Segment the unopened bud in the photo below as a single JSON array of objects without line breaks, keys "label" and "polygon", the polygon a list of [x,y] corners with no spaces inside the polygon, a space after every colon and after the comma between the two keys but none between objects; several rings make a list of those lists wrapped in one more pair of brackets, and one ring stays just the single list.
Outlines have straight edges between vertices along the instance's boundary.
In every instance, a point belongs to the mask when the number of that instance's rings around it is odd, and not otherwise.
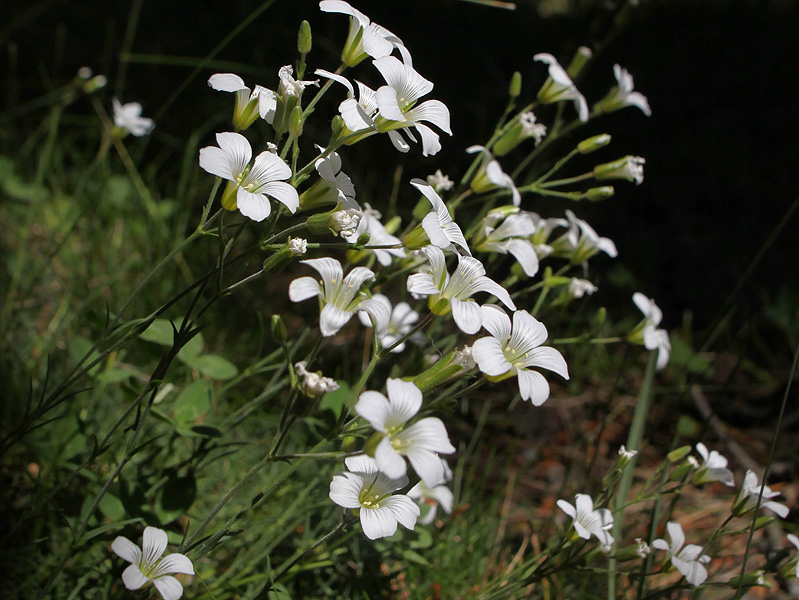
[{"label": "unopened bud", "polygon": [[278,344],[283,345],[287,339],[287,333],[286,328],[281,316],[278,314],[273,314],[271,320],[271,330],[273,338]]},{"label": "unopened bud", "polygon": [[300,25],[298,35],[298,51],[302,54],[306,54],[311,51],[312,43],[311,27],[307,20],[303,20]]},{"label": "unopened bud", "polygon": [[635,543],[620,549],[616,553],[614,557],[618,562],[623,562],[631,560],[644,559],[651,553],[651,547],[642,538],[636,538]]},{"label": "unopened bud", "polygon": [[615,190],[613,186],[601,186],[595,187],[589,189],[583,194],[585,198],[592,202],[605,200],[615,195]]},{"label": "unopened bud", "polygon": [[582,71],[592,56],[592,52],[588,47],[580,46],[567,69],[567,73],[571,79],[575,79]]},{"label": "unopened bud", "polygon": [[674,463],[682,460],[690,453],[692,449],[690,445],[686,445],[681,447],[674,450],[667,454],[668,461]]},{"label": "unopened bud", "polygon": [[700,466],[694,457],[689,455],[683,462],[673,470],[669,477],[670,481],[681,481]]},{"label": "unopened bud", "polygon": [[578,152],[582,154],[588,154],[602,148],[610,143],[612,137],[608,134],[600,134],[584,140],[577,145]]},{"label": "unopened bud", "polygon": [[752,573],[748,573],[742,576],[736,577],[727,582],[728,586],[736,591],[738,588],[763,587],[770,589],[772,585],[765,577],[765,573],[763,570],[759,570]]},{"label": "unopened bud", "polygon": [[289,133],[292,137],[296,138],[302,135],[303,127],[303,109],[299,106],[295,106],[291,114],[289,126]]},{"label": "unopened bud", "polygon": [[369,232],[365,232],[359,236],[356,241],[356,245],[361,246],[365,246],[369,241],[371,236]]},{"label": "unopened bud", "polygon": [[599,165],[594,168],[593,173],[594,177],[598,180],[621,179],[629,181],[634,181],[637,185],[643,182],[644,178],[644,171],[643,166],[646,160],[642,157],[630,156],[611,162]]},{"label": "unopened bud", "polygon": [[430,240],[427,234],[424,230],[421,225],[419,225],[403,237],[403,246],[409,250],[417,250],[430,244]]},{"label": "unopened bud", "polygon": [[605,321],[607,316],[607,311],[605,307],[600,307],[595,314],[593,318],[591,323],[591,327],[593,331],[597,331],[601,328]]},{"label": "unopened bud", "polygon": [[517,71],[513,73],[509,87],[509,95],[511,98],[515,98],[519,96],[521,92],[522,77],[520,72]]}]

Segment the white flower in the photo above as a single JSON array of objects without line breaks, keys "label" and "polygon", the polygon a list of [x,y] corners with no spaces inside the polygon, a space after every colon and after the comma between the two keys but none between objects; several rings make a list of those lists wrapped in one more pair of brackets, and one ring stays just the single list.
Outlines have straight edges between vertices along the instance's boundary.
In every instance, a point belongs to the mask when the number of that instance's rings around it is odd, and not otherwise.
[{"label": "white flower", "polygon": [[481,193],[499,188],[511,190],[513,205],[519,207],[521,200],[521,196],[512,178],[504,172],[498,162],[484,146],[474,145],[466,149],[467,153],[483,152],[483,161],[470,186],[475,193]]},{"label": "white flower", "polygon": [[434,521],[439,506],[448,514],[452,512],[454,501],[454,496],[452,492],[445,484],[452,480],[452,471],[444,459],[441,459],[442,465],[444,469],[444,475],[437,485],[431,488],[426,485],[423,481],[418,482],[408,493],[409,497],[415,499],[421,504],[425,504],[429,506],[429,510],[425,516],[419,520],[419,524],[426,525]]},{"label": "white flower", "polygon": [[753,471],[747,470],[742,486],[733,504],[733,513],[737,516],[741,516],[755,509],[762,488],[762,500],[759,507],[769,509],[782,518],[786,518],[789,513],[788,507],[770,499],[780,495],[780,493],[771,490],[769,486],[763,485],[758,485],[758,477]]},{"label": "white flower", "polygon": [[183,588],[178,579],[168,574],[173,573],[195,574],[191,560],[183,554],[175,553],[162,557],[168,543],[166,531],[149,526],[144,529],[141,549],[135,544],[126,538],[121,536],[116,537],[111,546],[112,551],[118,556],[131,563],[122,574],[123,583],[128,590],[139,589],[150,581],[165,600],[177,600],[182,596]]},{"label": "white flower", "polygon": [[374,314],[376,320],[386,318],[379,313],[384,310],[382,305],[367,298],[360,290],[361,285],[366,281],[374,279],[374,273],[366,267],[355,267],[344,278],[341,264],[337,260],[326,257],[301,261],[316,270],[323,277],[321,282],[311,277],[303,277],[293,280],[289,287],[289,298],[294,302],[299,302],[316,296],[320,298],[321,309],[320,316],[320,329],[324,337],[335,335],[352,317],[357,310],[363,310],[370,314]]},{"label": "white flower", "polygon": [[529,111],[519,115],[519,121],[522,127],[521,135],[525,138],[534,137],[536,146],[540,143],[547,132],[547,127],[539,122],[538,124],[536,117],[533,112]]},{"label": "white flower", "polygon": [[311,372],[307,371],[307,361],[300,361],[294,365],[297,375],[303,378],[301,386],[304,393],[310,397],[316,397],[328,392],[337,390],[340,386],[331,378],[322,376],[319,372]]},{"label": "white flower", "polygon": [[718,481],[730,487],[734,486],[734,480],[733,473],[727,468],[728,460],[716,451],[709,451],[703,443],[700,442],[696,444],[696,449],[703,459],[702,463],[692,477],[692,482],[696,485],[710,481]]},{"label": "white flower", "polygon": [[651,552],[651,548],[649,544],[641,538],[635,538],[636,546],[636,552],[639,557],[645,559]]},{"label": "white flower", "polygon": [[557,502],[558,507],[569,516],[573,518],[573,525],[578,535],[584,539],[590,539],[591,535],[595,536],[604,548],[613,545],[614,539],[610,532],[614,521],[611,511],[605,508],[594,510],[592,498],[588,495],[579,493],[575,497],[575,506],[560,498]]},{"label": "white flower", "polygon": [[379,58],[390,55],[395,47],[398,48],[406,63],[411,65],[411,56],[400,39],[390,31],[379,25],[371,22],[367,16],[342,0],[322,0],[319,5],[322,12],[347,14],[351,17],[347,41],[342,52],[342,61],[349,66],[355,66],[369,56],[373,58]]},{"label": "white flower", "polygon": [[375,91],[356,79],[359,89],[359,99],[355,99],[354,87],[349,80],[342,76],[322,69],[316,69],[315,74],[335,81],[345,86],[348,91],[348,98],[340,103],[339,111],[347,129],[352,132],[357,132],[367,130],[374,130],[364,135],[369,135],[376,130],[374,120],[377,110]]},{"label": "white flower", "polygon": [[[658,355],[656,367],[659,370],[663,368],[668,364],[671,348],[671,346],[668,334],[664,329],[656,329],[662,319],[662,313],[653,300],[647,297],[640,292],[636,292],[633,296],[633,301],[644,315],[643,330],[640,332],[644,346],[649,350],[658,350]],[[633,333],[636,342],[639,334],[635,333],[641,328],[640,324]]]},{"label": "white flower", "polygon": [[410,183],[422,193],[431,203],[433,211],[427,214],[422,221],[422,227],[433,245],[443,249],[454,248],[454,244],[464,249],[467,254],[471,255],[468,245],[460,227],[453,220],[445,204],[430,184],[420,179],[413,179]]},{"label": "white flower", "polygon": [[421,121],[425,121],[433,124],[451,136],[449,109],[440,100],[429,100],[417,105],[417,100],[433,90],[433,83],[425,79],[410,66],[389,55],[372,61],[388,84],[376,90],[376,99],[380,118],[377,122],[379,131],[388,133],[391,140],[395,147],[402,152],[407,152],[409,148],[397,129],[403,129],[412,142],[416,140],[407,128],[414,127],[421,138],[423,156],[435,155],[441,148],[438,135]]},{"label": "white flower", "polygon": [[664,550],[668,553],[672,564],[686,579],[692,585],[699,586],[707,579],[708,573],[704,564],[710,562],[711,558],[707,555],[702,554],[702,547],[694,544],[683,546],[685,542],[685,537],[682,527],[677,522],[667,522],[667,529],[671,544],[667,543],[664,539],[657,539],[652,542],[652,546],[657,549]]},{"label": "white flower", "polygon": [[493,305],[482,306],[483,325],[492,337],[483,337],[473,343],[472,352],[475,361],[482,372],[491,377],[499,377],[506,374],[517,375],[522,400],[531,400],[534,405],[539,406],[545,402],[549,395],[550,389],[544,376],[530,368],[538,367],[553,371],[568,381],[569,377],[567,364],[559,351],[551,347],[541,345],[546,339],[548,334],[545,326],[526,311],[518,310],[513,313],[513,323],[503,310]]},{"label": "white flower", "polygon": [[392,479],[378,470],[376,461],[365,454],[348,458],[344,461],[349,472],[340,472],[333,476],[330,486],[329,496],[333,502],[345,508],[358,509],[363,532],[372,540],[393,535],[396,531],[398,523],[411,530],[415,527],[416,521],[421,512],[417,504],[406,495],[391,493],[408,485],[408,479],[404,475],[397,479]]},{"label": "white flower", "polygon": [[646,162],[643,157],[628,155],[618,160],[596,166],[593,170],[594,178],[599,181],[606,180],[623,179],[640,185],[644,180],[644,170],[643,166]]},{"label": "white flower", "polygon": [[490,211],[481,222],[480,229],[474,241],[476,250],[483,252],[495,252],[503,254],[512,254],[517,260],[528,277],[533,277],[539,270],[539,257],[533,244],[529,239],[535,231],[533,223],[527,214],[519,213],[517,208],[511,215],[506,208],[498,208]]},{"label": "white flower", "polygon": [[577,218],[571,210],[566,211],[569,224],[569,229],[566,238],[571,248],[571,255],[570,262],[573,264],[581,264],[599,252],[605,252],[608,256],[613,257],[617,256],[618,252],[612,240],[599,236],[596,232],[586,221]]},{"label": "white flower", "polygon": [[589,114],[587,103],[583,95],[579,91],[567,73],[552,55],[547,53],[539,53],[534,56],[534,60],[548,64],[549,77],[538,93],[539,100],[545,104],[559,102],[565,100],[573,100],[577,109],[580,121],[587,122]]},{"label": "white flower", "polygon": [[448,176],[442,173],[442,172],[439,168],[434,175],[430,175],[426,178],[427,182],[433,187],[436,192],[449,191],[454,186],[454,182],[448,178]]},{"label": "white flower", "polygon": [[223,206],[229,210],[239,209],[242,214],[256,221],[263,221],[271,212],[270,197],[284,204],[291,213],[295,212],[299,204],[299,198],[296,189],[284,181],[291,177],[291,168],[276,155],[268,151],[261,152],[250,166],[252,149],[246,138],[238,133],[227,132],[215,134],[219,147],[210,146],[200,149],[199,164],[206,171],[229,181],[223,197]]},{"label": "white flower", "polygon": [[141,104],[133,102],[122,105],[117,98],[112,98],[114,124],[118,127],[128,131],[136,137],[140,137],[150,133],[153,129],[155,125],[152,119],[141,117],[142,108]]},{"label": "white flower", "polygon": [[535,212],[525,212],[524,214],[532,221],[534,228],[534,233],[531,240],[534,245],[546,245],[553,231],[557,227],[569,227],[569,223],[566,219],[558,218],[543,218]]},{"label": "white flower", "polygon": [[374,253],[379,263],[384,266],[389,266],[395,257],[404,258],[406,254],[400,239],[393,235],[388,233],[380,220],[381,214],[372,208],[368,203],[364,203],[364,207],[360,222],[354,233],[349,236],[341,236],[350,243],[355,243],[362,234],[369,233],[369,246],[398,246],[394,248],[370,248],[369,251]]},{"label": "white flower", "polygon": [[236,94],[233,121],[234,126],[238,129],[243,130],[249,127],[258,116],[271,124],[273,121],[277,104],[275,92],[257,84],[252,91],[245,84],[241,77],[232,73],[216,73],[209,78],[208,85],[215,90],[227,92]]},{"label": "white flower", "polygon": [[576,278],[572,278],[569,284],[568,289],[569,295],[573,298],[577,299],[581,298],[586,294],[590,295],[597,291],[597,287],[587,280]]},{"label": "white flower", "polygon": [[[375,323],[376,333],[383,348],[389,348],[411,331],[419,319],[419,314],[415,311],[405,302],[400,302],[393,309],[388,298],[382,294],[376,294],[372,296],[372,300],[384,304],[385,310],[380,313],[382,317],[388,317],[388,319]],[[368,314],[364,312],[359,312],[359,317],[363,325],[371,327],[372,323]],[[391,353],[401,353],[405,347],[404,342],[394,348]],[[409,339],[413,340],[418,336],[413,336]]]},{"label": "white flower", "polygon": [[407,291],[417,296],[429,296],[429,305],[433,314],[444,315],[451,311],[456,324],[464,333],[473,334],[480,330],[484,318],[479,306],[470,296],[478,292],[490,292],[511,310],[517,309],[507,291],[500,285],[485,275],[485,270],[481,262],[473,257],[458,255],[458,266],[451,278],[447,271],[443,251],[435,246],[428,246],[419,250],[428,258],[429,264],[418,273],[411,275],[407,282]]},{"label": "white flower", "polygon": [[[339,153],[333,152],[327,156],[319,159],[315,163],[315,168],[322,179],[302,195],[301,202],[303,207],[310,207],[326,203],[341,204],[343,209],[356,209],[360,208],[355,200],[356,192],[351,180],[342,170],[342,162]],[[323,153],[324,148],[317,146]]]},{"label": "white flower", "polygon": [[291,238],[288,243],[288,247],[291,252],[293,256],[304,255],[307,250],[307,240],[300,238]]},{"label": "white flower", "polygon": [[446,429],[442,421],[435,417],[426,417],[407,427],[406,422],[417,414],[422,405],[422,392],[414,383],[389,378],[386,383],[388,398],[378,391],[367,391],[361,394],[355,408],[356,412],[370,423],[372,427],[383,435],[375,450],[375,459],[378,469],[392,479],[396,479],[405,475],[407,465],[402,457],[407,457],[416,472],[429,488],[438,484],[444,475],[444,470],[437,453],[449,454],[455,452],[455,448],[450,443]]},{"label": "white flower", "polygon": [[637,107],[647,116],[651,116],[651,110],[647,99],[643,94],[633,91],[633,78],[626,69],[622,68],[619,64],[614,64],[614,74],[618,83],[597,106],[604,112],[612,112],[623,108],[627,106],[633,106]]}]

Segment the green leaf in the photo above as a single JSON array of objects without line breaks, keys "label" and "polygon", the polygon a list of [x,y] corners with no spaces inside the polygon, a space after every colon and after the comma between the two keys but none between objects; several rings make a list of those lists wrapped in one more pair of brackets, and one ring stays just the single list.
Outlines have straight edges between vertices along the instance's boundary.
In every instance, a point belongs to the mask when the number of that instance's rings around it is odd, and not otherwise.
[{"label": "green leaf", "polygon": [[337,419],[340,416],[344,406],[345,406],[351,395],[351,391],[349,385],[344,381],[338,381],[339,389],[325,393],[320,403],[320,409],[328,409],[332,411]]},{"label": "green leaf", "polygon": [[[77,362],[90,350],[93,344],[90,340],[81,336],[77,336],[68,343],[68,351],[73,361]],[[93,351],[86,361],[82,364],[87,365],[94,361],[99,355],[98,351]],[[99,363],[93,367],[88,373],[93,376],[97,374],[101,367]]]},{"label": "green leaf", "polygon": [[106,493],[102,498],[99,504],[99,508],[103,515],[108,519],[115,522],[120,521],[125,516],[126,512],[120,499],[110,493]]},{"label": "green leaf", "polygon": [[179,355],[188,366],[213,379],[221,381],[232,379],[238,375],[238,369],[234,364],[218,355],[206,354],[198,356],[182,357]]},{"label": "green leaf", "polygon": [[155,319],[145,331],[140,334],[140,339],[162,345],[169,346],[173,345],[173,328],[171,322],[166,319]]},{"label": "green leaf", "polygon": [[173,410],[176,420],[181,424],[190,424],[209,411],[211,404],[211,386],[208,380],[200,379],[193,382],[181,391],[174,403]]},{"label": "green leaf", "polygon": [[203,350],[204,346],[204,341],[202,333],[198,332],[186,345],[182,347],[178,354],[178,358],[187,364],[190,359],[197,357],[199,357]]},{"label": "green leaf", "polygon": [[402,552],[403,557],[409,561],[413,562],[429,567],[431,566],[431,563],[422,556],[416,552],[412,550],[408,549],[404,549]]},{"label": "green leaf", "polygon": [[679,336],[674,335],[670,337],[671,345],[670,364],[673,366],[681,366],[693,373],[698,373],[705,374],[712,377],[715,373],[712,365],[706,358],[695,352],[691,346]]},{"label": "green leaf", "polygon": [[97,376],[98,381],[104,384],[114,384],[126,380],[137,373],[137,371],[129,369],[111,368],[104,371]]},{"label": "green leaf", "polygon": [[272,588],[267,594],[267,600],[292,600],[292,597],[285,586],[279,583],[275,583]]},{"label": "green leaf", "polygon": [[168,479],[159,491],[155,506],[155,511],[161,524],[166,524],[179,518],[186,514],[194,501],[196,494],[196,481],[192,472],[184,476],[179,476],[173,468],[167,471]]},{"label": "green leaf", "polygon": [[128,519],[126,520],[108,524],[95,528],[87,532],[83,538],[84,541],[87,541],[110,530],[121,529],[125,526],[133,523],[142,522],[142,518],[138,517],[136,518]]}]

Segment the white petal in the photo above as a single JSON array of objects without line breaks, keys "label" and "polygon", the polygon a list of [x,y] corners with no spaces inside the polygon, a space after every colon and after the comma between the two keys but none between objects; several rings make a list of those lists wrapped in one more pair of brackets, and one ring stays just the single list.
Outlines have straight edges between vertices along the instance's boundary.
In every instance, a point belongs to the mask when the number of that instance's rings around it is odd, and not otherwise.
[{"label": "white petal", "polygon": [[249,163],[252,157],[252,149],[249,142],[243,135],[233,132],[216,133],[216,140],[221,149],[230,157],[232,169],[235,175],[239,175],[235,171],[241,172]]},{"label": "white petal", "polygon": [[191,560],[183,554],[179,553],[173,553],[164,557],[158,564],[156,568],[151,575],[153,580],[166,574],[172,573],[195,574]]},{"label": "white petal", "polygon": [[583,526],[581,522],[575,519],[573,523],[575,530],[579,536],[584,539],[589,539],[591,536],[591,532]]},{"label": "white petal", "polygon": [[111,549],[116,555],[133,564],[138,564],[141,557],[141,551],[138,546],[126,538],[119,535],[111,544]]},{"label": "white petal", "polygon": [[417,273],[409,276],[407,280],[407,291],[413,294],[425,296],[438,294],[440,291],[433,282],[431,275],[427,273]]},{"label": "white petal", "polygon": [[[450,442],[445,426],[438,417],[425,417],[395,436],[403,442],[410,444],[413,449],[418,448],[444,454],[454,453],[455,449]],[[429,483],[427,487],[433,487],[442,481],[444,476],[444,467],[441,459],[437,458],[438,465],[437,472],[439,476]]]},{"label": "white petal", "polygon": [[568,502],[562,499],[558,499],[556,503],[559,508],[565,513],[569,516],[573,518],[575,517],[576,513],[575,507]]},{"label": "white petal", "polygon": [[343,507],[352,509],[360,507],[359,496],[364,482],[360,476],[349,473],[342,473],[334,475],[329,487],[329,496],[332,501],[338,505]]},{"label": "white petal", "polygon": [[377,465],[374,459],[365,454],[359,454],[361,455],[352,456],[345,459],[345,464],[348,469],[354,473],[374,474],[378,473]]},{"label": "white petal", "polygon": [[344,122],[347,128],[354,132],[371,128],[375,123],[361,105],[354,98],[350,98],[340,103],[339,107],[339,111]]},{"label": "white petal", "polygon": [[772,501],[761,502],[761,507],[770,509],[776,514],[783,519],[787,517],[789,513],[788,507],[780,503]]},{"label": "white petal", "polygon": [[[209,173],[220,177],[224,179],[234,181],[247,165],[246,161],[243,165],[237,163],[227,154],[220,148],[212,146],[200,148],[199,155],[199,164],[202,169]],[[237,168],[236,174],[232,171]]]},{"label": "white petal", "polygon": [[481,308],[483,315],[483,321],[482,326],[494,337],[502,343],[507,342],[511,336],[511,322],[505,311],[495,305],[485,305]]},{"label": "white petal", "polygon": [[244,89],[249,94],[250,90],[244,83],[243,79],[239,76],[232,73],[218,73],[211,76],[208,81],[208,85],[217,91],[234,92]]},{"label": "white petal", "polygon": [[330,79],[339,83],[345,86],[348,90],[349,96],[350,98],[354,97],[354,88],[351,82],[346,78],[338,74],[330,72],[323,69],[319,68],[314,71],[314,74],[323,77]]},{"label": "white petal", "polygon": [[390,140],[396,149],[401,152],[406,153],[409,151],[410,147],[405,141],[402,137],[398,131],[392,130],[387,132]]},{"label": "white petal", "polygon": [[437,247],[444,249],[450,248],[452,243],[441,226],[438,217],[434,212],[430,212],[422,219],[422,227],[430,240],[431,243]]},{"label": "white petal", "polygon": [[287,207],[293,215],[299,206],[299,197],[295,188],[290,184],[280,181],[274,181],[261,186],[260,191],[277,200]]},{"label": "white petal", "polygon": [[444,485],[439,485],[430,490],[429,496],[437,501],[439,504],[448,514],[452,512],[454,501],[454,496],[452,491]]},{"label": "white petal", "polygon": [[518,368],[517,373],[521,397],[525,400],[530,399],[535,406],[539,406],[545,402],[549,396],[550,391],[549,386],[545,378],[539,373],[535,371],[530,371]]},{"label": "white petal", "polygon": [[685,536],[682,528],[678,522],[667,522],[667,529],[671,542],[670,546],[672,553],[676,554],[685,542]]},{"label": "white petal", "polygon": [[382,337],[386,332],[389,326],[391,319],[391,304],[387,297],[381,294],[375,294],[373,297],[365,300],[359,304],[358,316],[363,325],[368,327],[372,327],[372,319],[374,322],[377,336]]},{"label": "white petal", "polygon": [[122,576],[123,583],[127,589],[132,590],[139,589],[150,580],[145,576],[144,576],[139,568],[137,564],[131,564],[123,571]]},{"label": "white petal", "polygon": [[163,554],[166,549],[168,542],[168,538],[165,531],[154,527],[149,526],[145,528],[143,535],[142,554],[142,564],[150,566],[154,565]]},{"label": "white petal", "polygon": [[558,374],[565,379],[569,379],[568,369],[567,364],[561,353],[557,350],[547,346],[543,346],[530,351],[528,356],[525,360],[524,367],[538,367],[550,370]]},{"label": "white petal", "polygon": [[399,105],[397,95],[397,91],[393,88],[389,86],[382,86],[376,90],[376,100],[378,107],[381,116],[386,119],[400,122],[405,121],[405,117]]},{"label": "white petal", "polygon": [[502,351],[501,342],[495,338],[491,337],[484,337],[475,341],[472,347],[472,356],[481,371],[487,375],[492,376],[498,376],[506,373],[513,368],[504,355]]},{"label": "white petal", "polygon": [[387,506],[392,512],[399,523],[408,529],[413,530],[420,514],[420,510],[419,506],[406,496],[401,494],[398,494],[385,499],[381,502],[381,506]]},{"label": "white petal", "polygon": [[422,405],[423,395],[419,388],[413,382],[389,378],[386,384],[388,395],[391,405],[391,414],[388,420],[388,425],[395,427],[405,423],[412,417],[417,414]]},{"label": "white petal", "polygon": [[393,447],[388,437],[384,437],[380,442],[375,450],[375,460],[381,472],[391,479],[398,479],[406,474],[406,465],[405,461],[402,457]]},{"label": "white petal", "polygon": [[406,119],[414,121],[426,121],[435,125],[448,134],[452,135],[450,124],[450,113],[446,105],[442,102],[438,100],[428,100],[410,110],[406,114]]},{"label": "white petal", "polygon": [[482,315],[480,307],[475,301],[469,299],[464,301],[451,297],[450,301],[452,308],[453,319],[461,331],[468,334],[475,334],[480,330],[482,323]]},{"label": "white petal", "polygon": [[290,300],[294,302],[300,302],[322,294],[318,281],[311,277],[301,277],[291,282],[288,291]]},{"label": "white petal", "polygon": [[372,540],[390,536],[396,532],[397,526],[397,519],[393,512],[389,506],[382,505],[380,508],[372,509],[361,508],[360,513],[360,519],[365,535]]},{"label": "white petal", "polygon": [[366,391],[361,394],[355,408],[358,415],[367,420],[376,431],[385,432],[386,421],[392,410],[388,399],[382,394],[376,391]]},{"label": "white petal", "polygon": [[438,153],[442,148],[439,137],[434,131],[425,125],[418,123],[414,126],[420,136],[422,144],[422,152],[424,156],[432,156]]},{"label": "white petal", "polygon": [[271,214],[271,205],[268,198],[264,194],[260,193],[255,194],[248,191],[241,187],[238,187],[236,196],[237,198],[236,202],[238,210],[245,216],[257,222],[261,222]]},{"label": "white petal", "polygon": [[153,580],[153,584],[161,595],[164,600],[177,600],[183,595],[183,588],[180,582],[173,576],[165,575]]},{"label": "white petal", "polygon": [[532,277],[537,274],[539,267],[539,261],[538,256],[531,242],[526,239],[511,239],[506,242],[505,249],[515,257],[528,277]]},{"label": "white petal", "polygon": [[334,335],[353,317],[352,313],[345,311],[331,304],[326,304],[323,308],[320,314],[320,329],[323,337],[329,337]]}]

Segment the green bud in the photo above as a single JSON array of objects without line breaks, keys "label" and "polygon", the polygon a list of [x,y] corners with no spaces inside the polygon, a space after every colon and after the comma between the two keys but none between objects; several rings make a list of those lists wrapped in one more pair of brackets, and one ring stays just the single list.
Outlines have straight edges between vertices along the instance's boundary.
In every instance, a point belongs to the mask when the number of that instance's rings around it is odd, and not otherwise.
[{"label": "green bud", "polygon": [[576,78],[582,71],[592,56],[592,51],[588,48],[584,46],[580,46],[567,69],[567,73],[572,80]]},{"label": "green bud", "polygon": [[403,245],[409,250],[416,250],[421,248],[430,244],[429,238],[421,225],[417,225],[413,230],[406,234],[403,240]]},{"label": "green bud", "polygon": [[764,528],[770,525],[776,521],[775,517],[771,515],[766,515],[759,517],[755,520],[754,529],[757,530]]},{"label": "green bud", "polygon": [[339,136],[345,126],[344,122],[341,116],[337,114],[332,118],[331,123],[331,129],[333,133],[334,138]]},{"label": "green bud", "polygon": [[463,350],[453,350],[425,371],[417,376],[411,381],[424,393],[437,387],[444,383],[460,376],[470,370],[474,367],[474,362],[470,353]]},{"label": "green bud", "polygon": [[584,197],[593,202],[607,199],[611,197],[615,194],[615,190],[613,186],[600,186],[588,189],[583,195]]},{"label": "green bud", "polygon": [[295,106],[292,112],[290,117],[289,132],[290,136],[296,138],[301,136],[303,128],[303,112],[301,106]]},{"label": "green bud", "polygon": [[398,215],[396,215],[389,220],[389,221],[385,223],[384,228],[388,234],[394,234],[399,228],[401,224],[401,217]]},{"label": "green bud", "polygon": [[520,72],[517,71],[513,73],[509,87],[509,95],[511,98],[515,98],[519,96],[521,92],[522,77]]},{"label": "green bud", "polygon": [[420,198],[413,210],[413,216],[415,220],[421,221],[431,210],[431,206],[430,201],[423,197],[424,198]]},{"label": "green bud", "polygon": [[601,328],[605,321],[607,316],[607,311],[605,307],[600,307],[595,314],[592,320],[591,327],[593,331],[597,331]]},{"label": "green bud", "polygon": [[617,550],[614,557],[619,562],[625,562],[631,560],[636,560],[645,559],[651,552],[651,548],[642,538],[636,538],[636,543]]},{"label": "green bud", "polygon": [[286,328],[281,316],[278,314],[273,314],[271,320],[271,330],[273,338],[278,344],[283,345],[286,343],[287,337],[287,333]]},{"label": "green bud", "polygon": [[384,436],[382,432],[375,432],[364,445],[363,452],[369,456],[373,457],[377,447]]},{"label": "green bud", "polygon": [[692,447],[689,445],[685,445],[674,450],[670,452],[667,456],[668,461],[674,463],[683,460],[691,451]]},{"label": "green bud", "polygon": [[669,477],[670,481],[681,481],[695,469],[698,467],[698,463],[692,456],[688,456],[681,464],[672,471]]},{"label": "green bud", "polygon": [[302,54],[306,54],[311,51],[312,43],[311,27],[307,20],[303,20],[300,25],[298,35],[298,51]]},{"label": "green bud", "polygon": [[739,586],[743,588],[758,587],[763,587],[770,589],[772,585],[765,577],[765,573],[763,570],[759,570],[752,573],[748,573],[742,576],[735,577],[726,583],[732,589],[737,590]]},{"label": "green bud", "polygon": [[641,157],[627,156],[617,160],[596,166],[593,170],[594,177],[598,180],[607,180],[620,179],[634,182],[638,184],[642,183],[644,178],[643,167],[645,163],[645,159]]},{"label": "green bud", "polygon": [[366,232],[362,234],[361,234],[356,241],[356,245],[360,246],[364,246],[367,245],[370,239],[370,233]]},{"label": "green bud", "polygon": [[611,136],[608,134],[600,134],[584,140],[577,145],[578,152],[582,154],[587,154],[596,151],[609,144],[611,140]]},{"label": "green bud", "polygon": [[292,260],[295,255],[288,247],[288,244],[286,246],[275,252],[264,261],[263,266],[263,271],[267,274],[275,274],[283,270]]}]

